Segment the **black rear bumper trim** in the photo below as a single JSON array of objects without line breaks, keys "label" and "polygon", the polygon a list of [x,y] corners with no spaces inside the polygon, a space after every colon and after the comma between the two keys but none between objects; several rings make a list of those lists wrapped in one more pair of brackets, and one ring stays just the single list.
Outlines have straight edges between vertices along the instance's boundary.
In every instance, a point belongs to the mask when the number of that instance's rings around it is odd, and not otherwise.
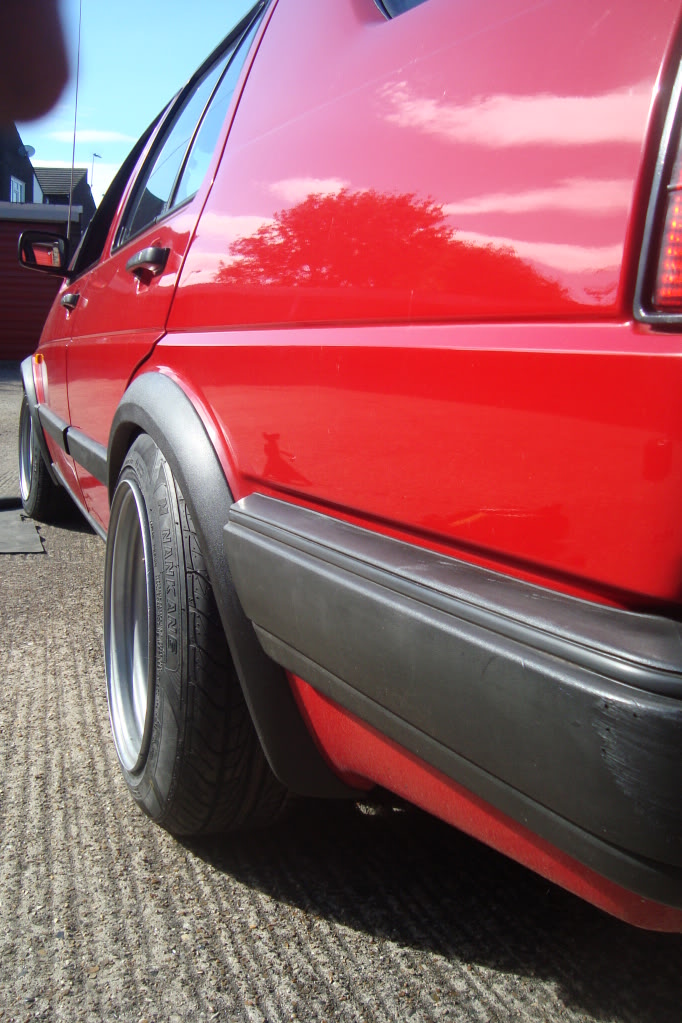
[{"label": "black rear bumper trim", "polygon": [[682,810],[679,781],[682,776],[682,646],[678,622],[649,615],[635,614],[572,598],[379,535],[321,514],[255,494],[232,506],[225,541],[236,587],[246,612],[271,656],[434,766],[592,868],[647,897],[682,906]]}]

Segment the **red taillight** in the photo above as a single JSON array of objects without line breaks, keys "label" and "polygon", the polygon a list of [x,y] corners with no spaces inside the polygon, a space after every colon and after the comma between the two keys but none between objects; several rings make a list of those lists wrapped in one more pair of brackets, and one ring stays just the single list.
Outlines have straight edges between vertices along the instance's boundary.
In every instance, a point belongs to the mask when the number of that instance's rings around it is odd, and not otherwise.
[{"label": "red taillight", "polygon": [[682,324],[682,62],[678,68],[671,93],[667,100],[662,90],[658,97],[661,103],[667,102],[667,111],[665,115],[647,212],[642,248],[634,299],[634,312],[637,319],[644,322],[672,325]]},{"label": "red taillight", "polygon": [[666,219],[658,265],[653,299],[655,307],[668,309],[682,306],[682,190],[677,186],[668,194]]}]

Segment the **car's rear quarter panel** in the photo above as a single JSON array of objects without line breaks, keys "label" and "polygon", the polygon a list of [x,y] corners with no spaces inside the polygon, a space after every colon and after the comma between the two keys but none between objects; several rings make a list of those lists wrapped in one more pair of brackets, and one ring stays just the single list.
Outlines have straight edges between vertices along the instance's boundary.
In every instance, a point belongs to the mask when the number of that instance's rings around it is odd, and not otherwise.
[{"label": "car's rear quarter panel", "polygon": [[609,5],[456,4],[435,0],[387,24],[368,0],[329,6],[306,1],[277,4],[249,77],[219,170],[184,267],[157,365],[169,364],[213,414],[236,498],[257,489],[347,515],[357,522],[586,595],[634,607],[679,602],[682,549],[677,521],[682,485],[679,343],[629,322],[633,266],[651,169],[643,159],[649,126],[660,116],[655,87],[679,14],[675,4]]}]

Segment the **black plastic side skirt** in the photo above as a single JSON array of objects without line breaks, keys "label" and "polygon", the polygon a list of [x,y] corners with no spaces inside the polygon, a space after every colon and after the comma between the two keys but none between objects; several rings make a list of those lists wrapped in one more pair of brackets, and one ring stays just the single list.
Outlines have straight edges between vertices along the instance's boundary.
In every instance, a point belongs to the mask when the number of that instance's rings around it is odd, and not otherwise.
[{"label": "black plastic side skirt", "polygon": [[66,437],[67,452],[96,479],[104,485],[108,485],[108,476],[107,449],[84,433],[76,428],[69,426]]},{"label": "black plastic side skirt", "polygon": [[347,797],[354,794],[342,784],[323,759],[303,723],[284,672],[263,651],[236,595],[222,541],[222,532],[233,500],[216,453],[196,411],[180,387],[169,378],[158,373],[147,373],[135,379],[125,393],[113,420],[107,458],[110,500],[126,453],[136,435],[143,432],[151,436],[168,461],[187,503],[198,534],[232,655],[254,725],[273,772],[290,791],[300,795],[318,797]]},{"label": "black plastic side skirt", "polygon": [[679,623],[654,616],[635,614],[568,597],[407,544],[284,502],[253,494],[232,507],[224,539],[238,595],[269,656],[448,776],[593,869],[645,897],[682,907],[682,642]]},{"label": "black plastic side skirt", "polygon": [[[44,431],[57,443],[60,448],[88,471],[96,479],[105,486],[108,482],[107,449],[80,430],[72,426],[46,405],[36,403],[29,358],[28,372],[32,391],[32,397],[27,393],[31,413],[38,425],[37,435],[43,456],[55,482],[62,479],[51,462],[48,448],[44,439]],[[27,386],[25,374],[24,385],[25,391]],[[22,363],[22,375],[24,370],[24,363]]]}]

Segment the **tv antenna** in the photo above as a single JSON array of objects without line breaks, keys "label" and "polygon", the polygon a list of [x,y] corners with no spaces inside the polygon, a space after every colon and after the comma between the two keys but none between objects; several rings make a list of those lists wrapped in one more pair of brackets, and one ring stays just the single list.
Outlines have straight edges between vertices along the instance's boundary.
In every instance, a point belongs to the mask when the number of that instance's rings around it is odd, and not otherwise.
[{"label": "tv antenna", "polygon": [[67,243],[70,239],[71,227],[71,218],[73,194],[73,188],[75,157],[76,137],[78,98],[80,57],[81,37],[82,5],[82,0],[79,0],[79,21],[78,38],[77,57],[76,80],[74,118],[73,141],[69,199],[67,230]]}]

